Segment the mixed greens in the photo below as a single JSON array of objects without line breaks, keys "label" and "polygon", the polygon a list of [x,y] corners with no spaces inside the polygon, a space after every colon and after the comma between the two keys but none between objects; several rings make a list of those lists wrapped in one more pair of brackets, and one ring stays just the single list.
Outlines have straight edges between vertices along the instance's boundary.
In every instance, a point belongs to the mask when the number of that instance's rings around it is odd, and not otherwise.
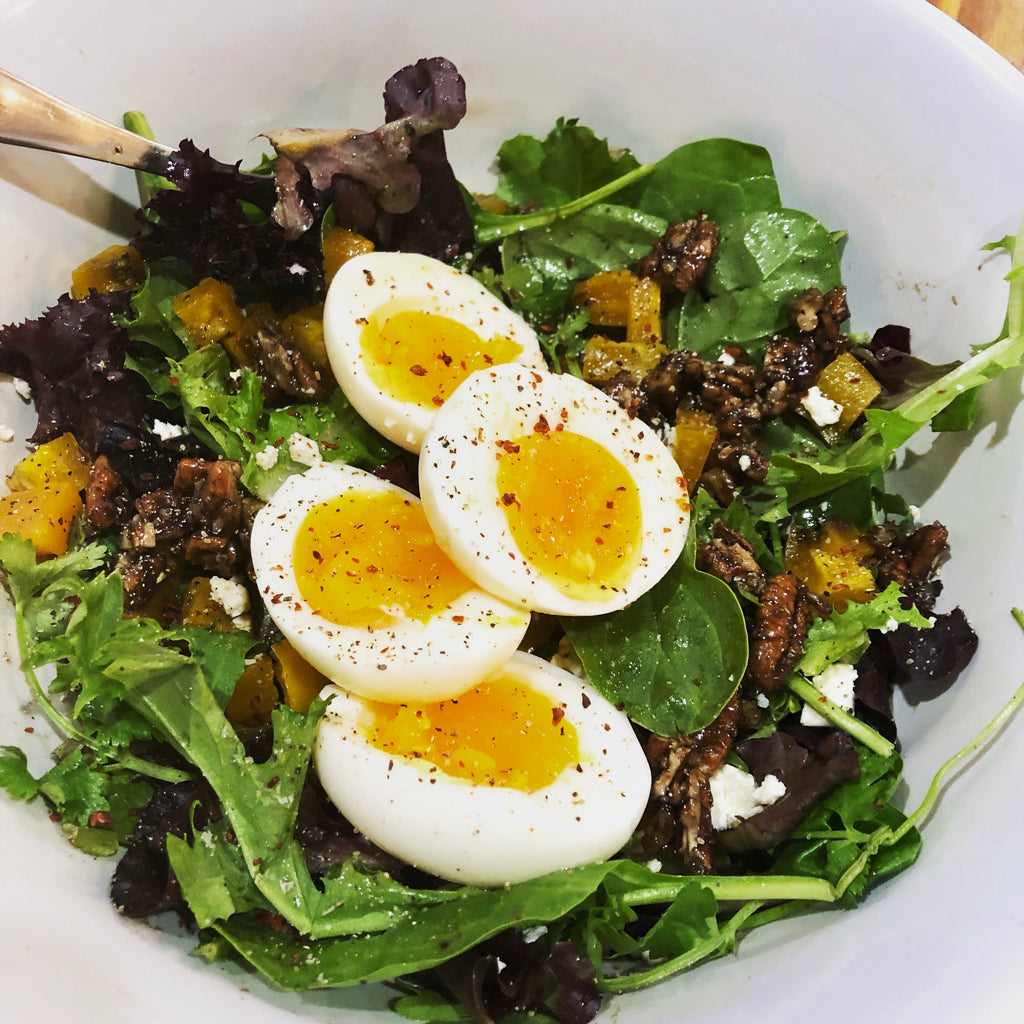
[{"label": "mixed greens", "polygon": [[[159,569],[179,590],[160,606],[136,588],[141,562],[124,540],[146,495],[174,493],[181,459],[238,463],[242,523],[216,538],[235,548],[229,565],[192,564],[198,575],[245,576],[245,518],[289,474],[304,469],[286,443],[295,434],[315,442],[319,454],[409,482],[413,461],[363,423],[336,387],[309,401],[289,392],[259,359],[240,364],[221,343],[199,345],[174,310],[175,298],[210,276],[230,287],[243,309],[269,302],[280,320],[323,299],[323,241],[334,226],[356,231],[380,248],[407,249],[447,259],[478,277],[537,328],[553,369],[580,374],[595,327],[575,288],[597,274],[636,266],[673,224],[708,214],[718,226],[718,247],[699,286],[672,295],[663,308],[663,346],[723,365],[763,360],[767,340],[791,330],[789,303],[809,289],[839,290],[842,234],[783,204],[769,155],[759,146],[722,138],[692,142],[644,166],[573,120],[560,120],[544,140],[517,135],[498,150],[495,196],[477,198],[461,186],[446,159],[443,137],[465,114],[464,85],[449,62],[431,59],[397,73],[385,88],[385,124],[373,134],[284,132],[267,136],[276,152],[256,174],[220,165],[189,142],[182,143],[167,181],[146,180],[135,248],[142,256],[142,276],[128,288],[62,298],[38,319],[0,329],[0,370],[30,383],[39,421],[31,442],[42,445],[70,432],[93,465],[102,458],[122,482],[117,518],[104,530],[86,516],[72,525],[67,552],[45,559],[15,530],[0,538],[0,564],[14,604],[22,665],[32,696],[63,738],[50,769],[37,779],[16,747],[0,749],[0,786],[17,799],[43,798],[71,843],[94,856],[121,854],[111,891],[115,905],[136,917],[173,909],[194,923],[202,957],[243,959],[284,990],[384,981],[395,987],[397,1012],[414,1020],[591,1020],[607,994],[639,988],[726,952],[753,928],[828,904],[851,907],[877,882],[913,864],[940,781],[1024,700],[1021,692],[978,741],[944,766],[919,809],[907,814],[892,801],[903,769],[891,712],[892,687],[907,680],[939,690],[965,666],[976,640],[961,611],[934,613],[935,581],[920,600],[892,581],[864,600],[816,606],[783,684],[755,700],[748,673],[758,593],[697,566],[720,524],[742,537],[762,571],[785,574],[787,536],[833,522],[912,535],[915,514],[882,478],[898,450],[919,428],[965,429],[973,423],[980,386],[1024,359],[1024,245],[1009,237],[998,243],[1012,253],[1011,296],[1004,334],[957,365],[931,366],[889,333],[847,339],[885,387],[856,427],[832,445],[795,409],[772,419],[756,439],[767,473],[727,495],[696,489],[688,548],[658,587],[620,613],[550,624],[539,647],[563,636],[593,684],[628,713],[641,734],[677,740],[707,736],[739,693],[748,713],[728,757],[758,778],[783,773],[789,802],[749,818],[702,874],[639,842],[619,858],[494,890],[450,886],[394,862],[332,812],[316,783],[309,756],[324,702],[298,708],[277,697],[251,716],[226,715],[241,677],[279,639],[266,615],[202,625],[181,618],[182,565],[172,559]],[[810,681],[840,662],[863,666],[853,713],[824,698]],[[789,728],[806,700],[830,723],[810,740]]]}]

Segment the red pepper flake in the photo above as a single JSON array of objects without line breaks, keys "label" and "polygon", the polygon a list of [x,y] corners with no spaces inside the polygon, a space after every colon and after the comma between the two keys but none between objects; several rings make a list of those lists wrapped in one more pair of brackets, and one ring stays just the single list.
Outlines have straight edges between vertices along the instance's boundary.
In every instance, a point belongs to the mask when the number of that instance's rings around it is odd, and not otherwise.
[{"label": "red pepper flake", "polygon": [[518,503],[514,492],[507,492],[502,494],[501,501],[506,507],[514,504],[518,505]]},{"label": "red pepper flake", "polygon": [[559,706],[554,706],[552,709],[552,725],[558,725],[565,716],[565,709]]},{"label": "red pepper flake", "polygon": [[90,813],[88,820],[89,827],[94,828],[98,828],[111,827],[116,823],[114,817],[109,813],[105,811],[95,811]]},{"label": "red pepper flake", "polygon": [[411,373],[417,376],[426,376],[428,371],[420,364],[414,364],[409,368]]},{"label": "red pepper flake", "polygon": [[546,417],[542,413],[534,427],[534,431],[546,436],[550,431],[550,426]]},{"label": "red pepper flake", "polygon": [[498,442],[498,446],[504,450],[507,454],[517,454],[520,450],[520,446],[509,440],[503,440]]},{"label": "red pepper flake", "polygon": [[269,779],[266,784],[266,788],[270,789],[276,787],[280,781],[280,777],[276,775]]}]

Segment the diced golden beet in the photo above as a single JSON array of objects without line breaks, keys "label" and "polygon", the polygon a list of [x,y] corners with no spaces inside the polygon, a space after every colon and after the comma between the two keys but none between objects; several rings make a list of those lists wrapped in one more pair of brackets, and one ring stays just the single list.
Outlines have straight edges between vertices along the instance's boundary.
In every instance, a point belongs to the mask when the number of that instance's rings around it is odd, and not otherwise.
[{"label": "diced golden beet", "polygon": [[662,341],[661,310],[661,288],[653,279],[645,277],[633,277],[630,282],[628,303],[629,315],[627,323],[627,342],[640,345],[660,346]]},{"label": "diced golden beet", "polygon": [[287,335],[310,361],[320,367],[329,367],[329,361],[324,339],[323,320],[323,302],[316,305],[305,308],[288,316],[281,321],[281,325]]},{"label": "diced golden beet", "polygon": [[39,555],[46,557],[66,554],[69,533],[74,520],[83,510],[82,489],[87,485],[90,474],[90,461],[81,451],[72,435],[66,434],[52,441],[45,443],[16,466],[8,481],[12,493],[0,498],[0,535],[11,533],[32,541]]},{"label": "diced golden beet", "polygon": [[232,620],[223,607],[213,596],[210,580],[206,577],[195,577],[189,584],[182,602],[182,621],[185,626],[213,629],[218,632],[226,632],[233,628]]},{"label": "diced golden beet", "polygon": [[881,386],[865,366],[850,353],[842,353],[822,371],[816,383],[822,394],[843,408],[837,423],[820,428],[823,437],[828,443],[833,443],[841,438],[881,392]]},{"label": "diced golden beet", "polygon": [[312,702],[329,682],[327,678],[304,659],[287,640],[282,640],[271,648],[275,664],[275,674],[283,696],[284,703],[292,710],[304,713],[308,711]]},{"label": "diced golden beet", "polygon": [[673,455],[692,493],[700,477],[717,435],[717,426],[713,414],[700,410],[679,409],[677,413],[672,450]]},{"label": "diced golden beet", "polygon": [[277,706],[279,698],[275,684],[273,663],[268,655],[260,654],[251,663],[247,664],[225,709],[225,715],[233,724],[255,726],[264,724],[269,721],[271,713]]},{"label": "diced golden beet", "polygon": [[91,290],[104,293],[122,290],[136,290],[145,281],[145,267],[140,253],[129,245],[112,245],[95,256],[84,262],[72,271],[71,296],[77,299],[85,298]]},{"label": "diced golden beet", "polygon": [[626,341],[617,341],[596,334],[587,341],[582,360],[582,374],[589,383],[605,384],[622,371],[626,371],[634,381],[638,382],[655,367],[667,350],[660,344],[638,344]]},{"label": "diced golden beet", "polygon": [[83,452],[72,434],[66,433],[51,441],[44,443],[15,466],[8,480],[9,489],[18,490],[48,487],[69,488],[77,493],[87,486],[91,473],[91,462]]},{"label": "diced golden beet", "polygon": [[574,305],[586,309],[589,314],[590,323],[599,326],[627,326],[630,314],[630,297],[631,287],[634,277],[627,269],[618,269],[599,273],[577,284],[574,289],[573,298]]},{"label": "diced golden beet", "polygon": [[506,214],[509,210],[509,203],[495,194],[488,194],[474,193],[473,197],[482,209],[488,212],[499,214]]},{"label": "diced golden beet", "polygon": [[172,302],[172,310],[184,325],[194,346],[201,347],[214,343],[223,343],[241,330],[244,320],[243,312],[236,302],[232,289],[227,285],[209,276],[192,288],[175,296]]},{"label": "diced golden beet", "polygon": [[373,251],[375,247],[372,241],[357,233],[348,229],[336,226],[329,229],[323,235],[323,250],[325,283],[329,285],[334,276],[343,264],[353,257]]},{"label": "diced golden beet", "polygon": [[804,582],[812,592],[829,597],[836,609],[842,611],[849,601],[866,602],[876,594],[874,576],[864,563],[872,553],[872,549],[857,527],[837,521],[828,521],[819,531],[793,530],[788,537],[785,550],[785,567]]}]

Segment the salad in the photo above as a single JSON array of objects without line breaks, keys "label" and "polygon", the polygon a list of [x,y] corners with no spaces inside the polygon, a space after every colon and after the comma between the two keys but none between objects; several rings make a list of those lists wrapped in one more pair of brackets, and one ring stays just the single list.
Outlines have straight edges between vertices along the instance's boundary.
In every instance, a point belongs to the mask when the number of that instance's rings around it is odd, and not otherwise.
[{"label": "salad", "polygon": [[[165,180],[143,175],[137,236],[76,270],[71,292],[36,319],[0,329],[0,370],[28,384],[40,420],[0,506],[0,555],[30,693],[63,738],[50,770],[36,778],[17,747],[0,751],[0,784],[14,798],[44,802],[72,845],[116,859],[110,893],[119,912],[140,918],[173,911],[191,922],[203,957],[241,959],[284,990],[388,982],[405,1018],[590,1021],[609,995],[653,983],[727,951],[751,929],[826,905],[854,906],[873,885],[913,864],[938,786],[909,814],[893,801],[902,765],[891,703],[896,685],[940,693],[969,662],[978,641],[963,611],[939,597],[947,534],[888,488],[883,472],[917,429],[968,430],[978,411],[978,389],[1024,355],[1019,275],[1013,279],[1005,334],[956,364],[930,365],[899,326],[851,334],[839,258],[845,235],[784,204],[766,151],[728,138],[692,142],[647,165],[572,120],[560,120],[545,139],[517,136],[500,147],[494,195],[470,195],[447,161],[443,137],[466,113],[465,84],[449,61],[431,58],[399,71],[385,86],[385,124],[372,132],[269,132],[273,155],[251,173],[220,164],[186,140]],[[293,534],[280,549],[260,544],[295,507],[306,513],[368,477],[422,515],[445,556],[496,602],[482,612],[493,657],[495,618],[520,623],[501,662],[555,667],[556,692],[515,676],[503,704],[469,682],[446,694],[457,659],[433,654],[410,663],[418,679],[440,670],[439,692],[407,697],[378,646],[337,688],[340,654],[282,615],[282,605],[307,605],[327,621],[327,584],[301,601],[267,575],[300,554]],[[532,486],[556,545],[573,542],[564,520],[589,498],[591,479],[546,457],[563,405],[592,403],[661,468],[636,499],[674,507],[663,559],[634,591],[635,569],[656,562],[637,539],[612,543],[619,556],[551,597],[528,571],[526,583],[474,570],[491,555],[466,549],[476,527],[454,525],[455,496],[484,486],[430,471],[483,435],[456,433],[488,406],[477,384],[511,377],[517,391],[555,387],[554,414],[527,404],[528,420],[501,422],[491,446],[510,456],[543,434],[521,462],[545,468],[496,491],[501,520],[476,531],[495,541]],[[388,766],[478,762],[449,789],[543,794],[521,749],[507,765],[486,736],[428,758],[417,720],[462,740],[441,716],[474,693],[469,719],[506,727],[532,693],[550,722],[539,771],[571,725],[579,734],[553,773],[610,763],[607,747],[590,754],[580,707],[599,707],[599,729],[626,721],[625,746],[641,750],[642,788],[618,831],[564,844],[561,863],[528,862],[525,836],[452,860],[446,838],[478,812],[403,806],[385,826],[376,819],[397,797],[343,765],[332,730],[371,733]],[[424,313],[425,295],[467,287],[516,316],[492,334],[519,347],[512,360],[492,359],[435,403],[421,434],[365,401],[340,352],[345,317],[366,327],[377,308],[350,305],[381,283],[415,297],[381,317]],[[553,820],[535,826],[545,855],[573,830],[579,788]],[[373,725],[339,726],[350,691],[379,710]],[[1020,693],[988,731],[942,770],[971,753],[1022,700]],[[624,791],[637,762],[603,773]],[[476,342],[494,340],[475,311]],[[363,617],[356,628],[378,635],[384,627]]]}]

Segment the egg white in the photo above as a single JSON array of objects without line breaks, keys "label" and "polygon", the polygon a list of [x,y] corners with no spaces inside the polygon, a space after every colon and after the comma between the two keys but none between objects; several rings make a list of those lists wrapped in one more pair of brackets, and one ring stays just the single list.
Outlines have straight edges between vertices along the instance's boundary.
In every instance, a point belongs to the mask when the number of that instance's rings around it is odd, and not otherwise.
[{"label": "egg white", "polygon": [[369,714],[361,700],[338,687],[327,687],[321,695],[331,700],[317,735],[314,754],[318,775],[330,799],[353,825],[384,850],[425,871],[451,881],[487,887],[523,881],[552,871],[607,859],[623,848],[638,824],[649,797],[651,778],[648,762],[626,716],[575,676],[529,654],[517,653],[504,670],[565,709],[565,716],[577,729],[581,761],[566,768],[550,785],[533,791],[485,785],[450,776],[429,762],[397,756],[374,747],[364,736]]},{"label": "egg white", "polygon": [[257,585],[270,616],[286,638],[308,662],[332,680],[366,697],[384,701],[438,700],[457,695],[502,665],[516,649],[530,622],[529,612],[510,606],[485,591],[473,587],[425,622],[401,617],[384,629],[338,625],[317,614],[300,594],[293,569],[293,552],[297,534],[310,508],[350,491],[392,491],[415,503],[415,496],[369,473],[340,463],[320,463],[303,473],[290,476],[256,516],[251,537],[252,562]]},{"label": "egg white", "polygon": [[[440,545],[460,569],[480,586],[514,604],[553,614],[594,615],[622,608],[648,590],[665,575],[681,553],[688,530],[690,505],[684,481],[670,452],[649,426],[629,415],[606,393],[569,374],[542,373],[513,363],[472,373],[440,409],[424,439],[419,466],[420,493],[426,515]],[[640,496],[642,537],[638,564],[630,579],[618,587],[608,587],[594,600],[568,595],[548,576],[524,557],[510,530],[497,479],[499,446],[507,440],[531,434],[540,416],[568,431],[580,433],[601,444],[629,473]]]},{"label": "egg white", "polygon": [[331,368],[343,392],[360,415],[384,436],[408,450],[417,453],[425,431],[436,411],[396,397],[377,385],[370,376],[361,342],[364,326],[371,317],[381,322],[402,311],[413,310],[445,316],[473,330],[485,343],[497,334],[518,344],[522,350],[516,361],[543,369],[546,365],[534,330],[475,279],[435,259],[418,254],[395,252],[370,252],[345,262],[331,281],[324,307],[324,337]]}]

